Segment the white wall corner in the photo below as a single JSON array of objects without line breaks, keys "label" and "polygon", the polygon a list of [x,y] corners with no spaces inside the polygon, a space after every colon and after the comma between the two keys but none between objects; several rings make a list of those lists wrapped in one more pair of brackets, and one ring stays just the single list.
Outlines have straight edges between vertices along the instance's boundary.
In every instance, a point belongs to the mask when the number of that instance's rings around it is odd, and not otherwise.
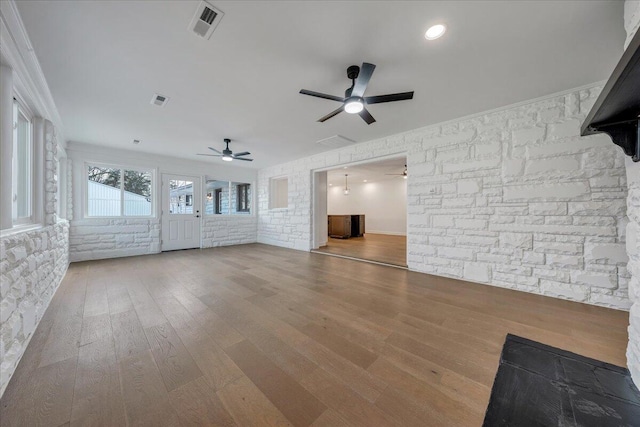
[{"label": "white wall corner", "polygon": [[30,108],[41,116],[53,122],[57,130],[59,143],[64,147],[65,143],[63,124],[45,77],[34,50],[23,22],[20,16],[15,0],[2,0],[0,4],[0,50],[2,61],[11,67],[14,73],[14,83],[19,92],[24,95]]}]

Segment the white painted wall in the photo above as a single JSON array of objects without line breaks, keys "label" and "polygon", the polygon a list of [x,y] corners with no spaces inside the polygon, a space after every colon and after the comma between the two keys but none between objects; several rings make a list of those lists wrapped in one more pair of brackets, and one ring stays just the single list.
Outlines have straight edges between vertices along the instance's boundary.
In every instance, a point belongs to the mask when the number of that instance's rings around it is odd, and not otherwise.
[{"label": "white painted wall", "polygon": [[372,233],[398,235],[406,235],[407,225],[407,181],[400,178],[386,181],[361,183],[349,183],[350,192],[348,196],[344,195],[342,186],[335,185],[328,188],[327,197],[328,215],[365,214],[365,233]]},{"label": "white painted wall", "polygon": [[[411,270],[456,278],[620,309],[629,309],[627,258],[625,247],[626,204],[627,190],[623,154],[606,135],[579,137],[579,127],[601,90],[599,86],[589,86],[489,112],[327,152],[261,170],[258,177],[258,242],[308,251],[311,246],[312,172],[394,155],[408,155],[407,224],[408,265]],[[269,177],[289,175],[289,209],[272,211],[267,210]]]},{"label": "white painted wall", "polygon": [[[201,179],[202,185],[209,179],[249,183],[255,187],[256,171],[252,169],[224,165],[219,162],[202,162],[179,159],[124,150],[120,150],[79,143],[68,143],[67,153],[72,166],[73,192],[73,218],[70,229],[70,261],[78,261],[158,253],[161,249],[161,173],[193,176]],[[147,168],[155,173],[155,181],[153,197],[154,215],[148,218],[89,218],[85,216],[86,185],[85,168],[88,163],[110,164],[138,168]],[[251,215],[202,215],[201,238],[201,247],[208,247],[255,242],[257,233],[257,217],[254,210]],[[199,209],[204,213],[204,205]]]},{"label": "white painted wall", "polygon": [[[633,304],[630,311],[629,342],[627,349],[628,366],[636,385],[640,388],[640,164],[632,162],[630,158],[626,158],[626,174],[628,186],[627,213],[629,222],[626,228],[627,250],[629,261],[627,268],[631,274],[631,279],[629,283],[629,298]],[[627,34],[625,49],[640,26],[640,1],[636,0],[632,1],[626,0],[624,9],[625,27]]]}]

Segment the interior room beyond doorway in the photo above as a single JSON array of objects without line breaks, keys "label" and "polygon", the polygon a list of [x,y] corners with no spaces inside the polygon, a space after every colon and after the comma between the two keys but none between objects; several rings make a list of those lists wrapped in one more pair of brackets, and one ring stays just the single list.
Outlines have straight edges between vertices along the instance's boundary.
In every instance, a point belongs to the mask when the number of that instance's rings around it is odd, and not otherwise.
[{"label": "interior room beyond doorway", "polygon": [[327,172],[327,244],[318,248],[319,252],[332,254],[402,266],[406,266],[406,210],[407,206],[406,177],[406,157],[400,157],[339,168]]}]

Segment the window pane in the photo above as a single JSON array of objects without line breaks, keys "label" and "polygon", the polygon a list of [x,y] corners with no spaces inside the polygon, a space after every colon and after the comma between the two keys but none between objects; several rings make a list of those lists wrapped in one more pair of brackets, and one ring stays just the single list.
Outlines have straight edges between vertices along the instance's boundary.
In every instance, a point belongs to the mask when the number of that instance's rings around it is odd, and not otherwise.
[{"label": "window pane", "polygon": [[220,181],[214,180],[212,181],[207,181],[206,186],[206,192],[205,213],[208,215],[214,215],[229,214],[229,181]]},{"label": "window pane", "polygon": [[106,167],[88,166],[87,216],[121,216],[121,191],[120,187],[121,171],[120,169]]},{"label": "window pane", "polygon": [[17,184],[16,188],[17,218],[27,218],[31,216],[31,189],[32,162],[31,158],[32,154],[32,147],[30,131],[30,121],[18,110],[17,125],[17,144],[16,148],[17,164]]},{"label": "window pane", "polygon": [[193,181],[177,180],[169,180],[170,201],[169,212],[173,214],[193,214],[193,206],[192,202],[193,198]]},{"label": "window pane", "polygon": [[231,193],[232,207],[232,214],[250,214],[251,206],[250,207],[251,199],[251,188],[250,184],[244,183],[232,183],[231,187],[232,195]]},{"label": "window pane", "polygon": [[151,185],[151,172],[145,172],[135,171],[129,170],[124,170],[124,216],[149,216],[152,212]]}]

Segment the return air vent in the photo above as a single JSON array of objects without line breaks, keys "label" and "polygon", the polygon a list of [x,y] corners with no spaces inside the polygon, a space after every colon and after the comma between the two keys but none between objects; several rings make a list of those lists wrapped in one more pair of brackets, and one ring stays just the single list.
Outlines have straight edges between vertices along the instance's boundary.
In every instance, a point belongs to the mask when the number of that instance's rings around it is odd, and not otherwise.
[{"label": "return air vent", "polygon": [[154,94],[150,102],[153,105],[164,107],[168,101],[168,97],[158,94]]},{"label": "return air vent", "polygon": [[340,135],[335,135],[328,138],[323,139],[316,142],[317,144],[328,147],[335,147],[353,144],[355,141]]},{"label": "return air vent", "polygon": [[203,0],[199,5],[195,13],[189,26],[189,30],[196,34],[198,36],[208,40],[224,15],[224,13]]}]

